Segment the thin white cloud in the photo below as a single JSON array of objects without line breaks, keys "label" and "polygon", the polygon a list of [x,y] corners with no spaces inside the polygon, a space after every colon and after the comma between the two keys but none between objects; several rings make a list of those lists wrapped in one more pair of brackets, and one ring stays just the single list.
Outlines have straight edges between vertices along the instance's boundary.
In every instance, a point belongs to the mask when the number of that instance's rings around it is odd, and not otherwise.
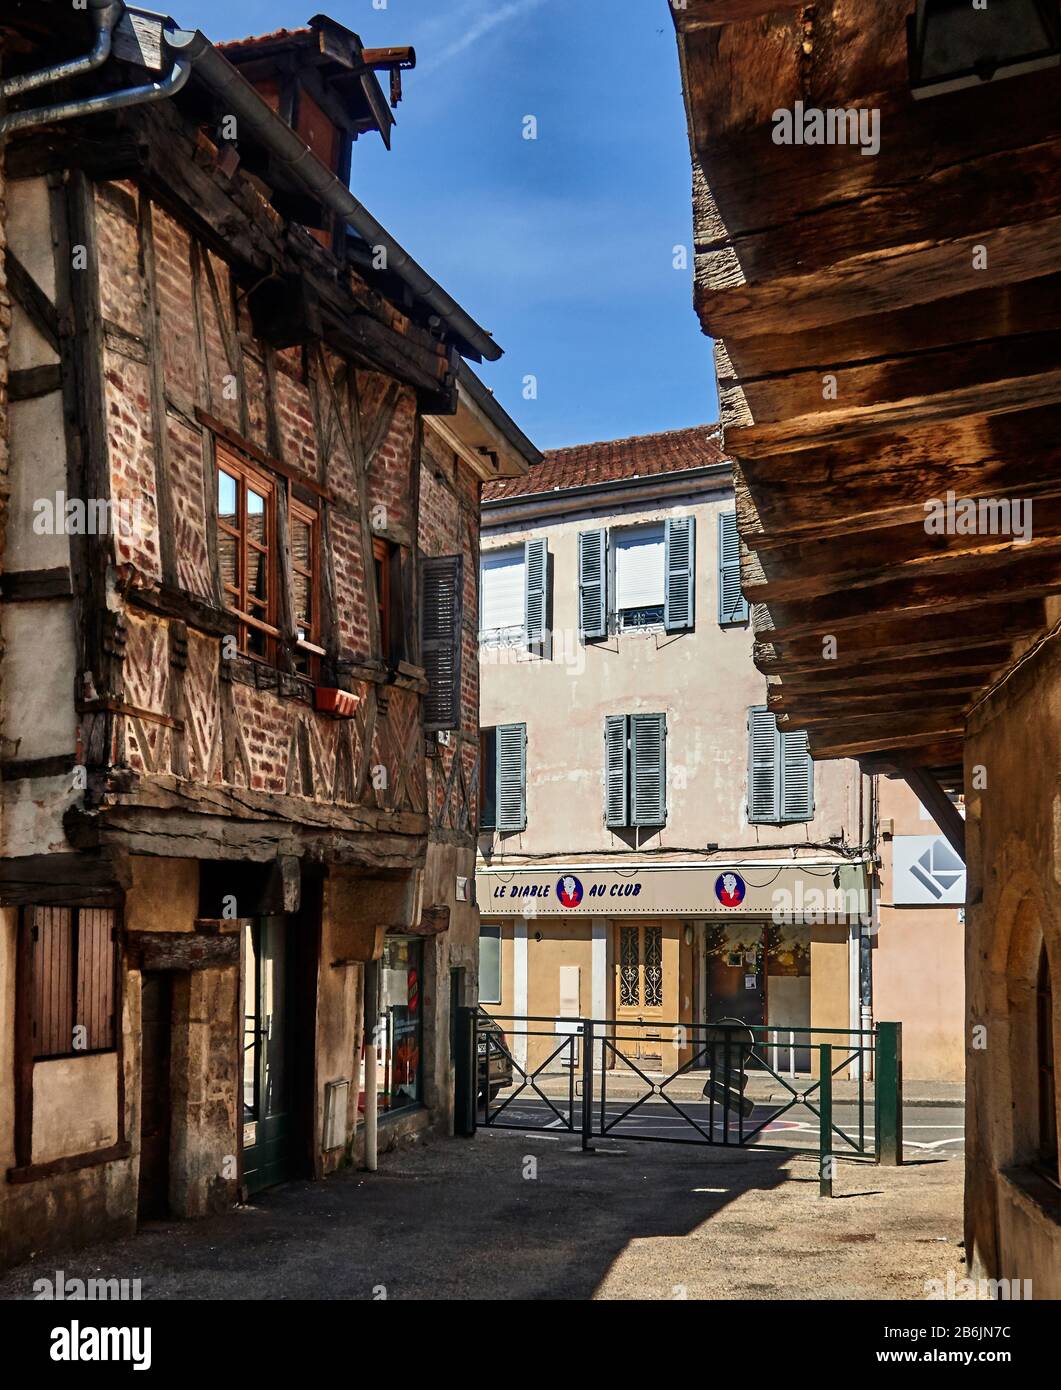
[{"label": "thin white cloud", "polygon": [[441,67],[501,25],[518,18],[541,6],[546,0],[508,0],[508,2],[479,14],[467,29],[424,65],[424,72],[429,73]]}]

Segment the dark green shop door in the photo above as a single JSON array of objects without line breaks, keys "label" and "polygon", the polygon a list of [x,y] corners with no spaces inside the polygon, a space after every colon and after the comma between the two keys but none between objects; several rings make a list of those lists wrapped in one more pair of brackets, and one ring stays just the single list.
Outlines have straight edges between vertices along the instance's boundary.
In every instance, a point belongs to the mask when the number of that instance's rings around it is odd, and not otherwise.
[{"label": "dark green shop door", "polygon": [[292,1177],[294,1126],[291,1097],[289,982],[290,944],[285,916],[263,917],[245,926],[244,977],[244,1090],[243,1181],[248,1193],[256,1192]]}]

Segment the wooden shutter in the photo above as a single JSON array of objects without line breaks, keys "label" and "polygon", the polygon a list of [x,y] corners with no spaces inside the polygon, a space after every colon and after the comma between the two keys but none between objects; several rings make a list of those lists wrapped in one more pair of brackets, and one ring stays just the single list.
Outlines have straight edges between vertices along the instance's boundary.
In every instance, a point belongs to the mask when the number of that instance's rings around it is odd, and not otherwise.
[{"label": "wooden shutter", "polygon": [[599,638],[607,634],[607,532],[603,529],[580,533],[578,538],[579,582],[579,626],[580,634],[584,640]]},{"label": "wooden shutter", "polygon": [[496,731],[496,753],[497,781],[496,814],[497,829],[502,832],[523,831],[526,827],[526,724],[500,724]]},{"label": "wooden shutter", "polygon": [[741,592],[740,561],[739,542],[735,512],[719,513],[718,556],[718,621],[721,626],[742,624],[748,620],[748,606]]},{"label": "wooden shutter", "polygon": [[814,812],[813,779],[813,764],[809,751],[807,731],[780,731],[781,803],[781,820],[788,822],[802,822],[812,820]]},{"label": "wooden shutter", "polygon": [[421,646],[423,663],[430,687],[425,699],[425,729],[429,731],[459,728],[460,722],[462,628],[462,556],[427,558],[422,564],[421,623]]},{"label": "wooden shutter", "polygon": [[547,546],[545,538],[526,541],[524,549],[525,579],[525,638],[528,646],[543,645],[546,636],[548,563]]},{"label": "wooden shutter", "polygon": [[34,984],[32,1030],[34,1058],[62,1056],[72,1053],[75,1006],[76,961],[73,910],[68,908],[38,907],[32,909],[33,975]]},{"label": "wooden shutter", "polygon": [[695,576],[695,519],[691,516],[670,518],[665,523],[665,600],[664,623],[666,631],[675,631],[692,628],[694,624]]},{"label": "wooden shutter", "polygon": [[[33,982],[31,1034],[35,1059],[111,1050],[116,1046],[116,946],[116,918],[113,909],[38,907],[30,909]],[[83,1029],[75,1041],[75,1029]]]},{"label": "wooden shutter", "polygon": [[780,777],[779,738],[775,716],[764,706],[749,709],[748,819],[750,823],[777,823],[780,817]]},{"label": "wooden shutter", "polygon": [[607,716],[605,720],[605,822],[608,827],[619,828],[626,827],[629,823],[627,812],[627,716]]},{"label": "wooden shutter", "polygon": [[631,823],[636,826],[662,826],[666,821],[666,777],[665,766],[666,720],[664,714],[635,714],[630,717]]}]

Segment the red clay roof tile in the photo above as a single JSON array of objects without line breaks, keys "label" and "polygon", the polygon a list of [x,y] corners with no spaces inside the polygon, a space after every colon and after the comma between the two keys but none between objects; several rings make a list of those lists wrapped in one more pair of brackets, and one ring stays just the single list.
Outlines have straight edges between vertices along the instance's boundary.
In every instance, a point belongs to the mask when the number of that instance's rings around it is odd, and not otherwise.
[{"label": "red clay roof tile", "polygon": [[483,488],[483,501],[493,501],[639,477],[677,472],[727,462],[720,446],[720,432],[717,424],[579,445],[545,452],[543,460],[524,476],[487,483]]}]

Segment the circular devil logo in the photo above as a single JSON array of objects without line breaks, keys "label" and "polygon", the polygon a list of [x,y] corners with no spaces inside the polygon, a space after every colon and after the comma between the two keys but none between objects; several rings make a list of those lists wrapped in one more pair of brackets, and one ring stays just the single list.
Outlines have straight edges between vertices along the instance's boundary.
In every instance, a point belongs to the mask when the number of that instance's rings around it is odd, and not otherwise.
[{"label": "circular devil logo", "polygon": [[583,897],[583,886],[578,878],[572,875],[565,875],[557,881],[556,889],[558,898],[562,906],[566,908],[573,908],[579,905]]},{"label": "circular devil logo", "polygon": [[726,872],[718,876],[715,886],[716,897],[721,904],[726,907],[738,907],[743,901],[746,894],[746,884],[740,875],[734,872]]}]

